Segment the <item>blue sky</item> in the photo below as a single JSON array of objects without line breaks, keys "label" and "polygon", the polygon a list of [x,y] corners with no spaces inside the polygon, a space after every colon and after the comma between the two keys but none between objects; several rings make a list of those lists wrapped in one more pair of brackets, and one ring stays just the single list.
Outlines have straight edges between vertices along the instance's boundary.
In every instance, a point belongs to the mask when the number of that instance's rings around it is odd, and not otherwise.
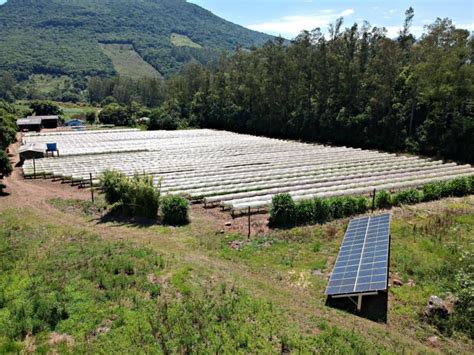
[{"label": "blue sky", "polygon": [[[255,30],[275,35],[281,35],[289,39],[295,37],[301,30],[319,27],[323,30],[338,17],[343,16],[347,25],[365,20],[369,21],[372,25],[387,28],[389,36],[395,37],[399,28],[403,24],[405,10],[411,6],[415,9],[415,17],[412,32],[418,36],[422,34],[424,25],[431,23],[438,17],[448,17],[453,20],[456,25],[474,31],[474,0],[421,0],[415,1],[397,0],[387,1],[381,0],[377,1],[365,0],[352,1],[324,0],[187,0],[190,2],[195,3],[230,21]],[[6,0],[0,0],[1,5]]]},{"label": "blue sky", "polygon": [[412,31],[417,36],[421,35],[424,25],[434,22],[437,17],[443,18],[447,17],[453,20],[456,25],[474,31],[474,0],[453,0],[447,1],[433,0],[407,1],[403,0],[381,1],[365,1],[289,0],[187,0],[199,5],[228,20],[252,29],[275,35],[281,35],[287,38],[293,38],[303,29],[311,30],[316,27],[326,30],[329,23],[334,22],[338,17],[343,16],[345,25],[349,25],[355,22],[369,21],[373,26],[386,27],[389,36],[395,37],[399,28],[403,23],[405,10],[412,6],[415,11],[415,16]]}]

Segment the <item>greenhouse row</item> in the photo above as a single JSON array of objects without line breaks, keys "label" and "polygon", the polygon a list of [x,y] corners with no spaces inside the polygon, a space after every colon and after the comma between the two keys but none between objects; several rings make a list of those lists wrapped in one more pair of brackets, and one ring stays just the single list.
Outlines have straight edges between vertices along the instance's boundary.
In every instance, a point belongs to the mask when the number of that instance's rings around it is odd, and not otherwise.
[{"label": "greenhouse row", "polygon": [[233,211],[267,208],[275,194],[287,192],[296,200],[318,197],[340,196],[371,193],[374,189],[401,189],[419,186],[430,182],[450,180],[457,177],[474,175],[474,169],[468,165],[460,165],[412,156],[406,156],[345,147],[336,147],[259,137],[214,130],[148,131],[118,130],[25,134],[22,143],[37,147],[44,147],[48,143],[55,143],[62,156],[26,161],[23,168],[25,177],[36,176],[50,177],[81,184],[89,184],[92,175],[93,183],[97,183],[100,176],[107,169],[118,170],[130,176],[136,173],[153,175],[155,184],[160,184],[162,193],[182,195],[194,200],[202,200],[208,205],[218,205]]}]

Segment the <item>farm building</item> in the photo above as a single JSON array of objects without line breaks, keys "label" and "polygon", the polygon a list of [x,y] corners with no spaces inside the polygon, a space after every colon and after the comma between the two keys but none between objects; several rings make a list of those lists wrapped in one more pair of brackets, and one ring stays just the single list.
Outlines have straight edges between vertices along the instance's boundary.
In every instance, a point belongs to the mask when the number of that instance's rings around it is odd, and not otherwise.
[{"label": "farm building", "polygon": [[39,132],[43,128],[58,128],[59,116],[27,116],[26,118],[18,119],[17,122],[20,131],[34,131]]},{"label": "farm building", "polygon": [[40,147],[33,145],[24,145],[19,149],[19,153],[21,161],[23,161],[35,158],[43,158],[45,155],[45,150]]},{"label": "farm building", "polygon": [[43,128],[56,128],[58,127],[59,117],[57,116],[29,116],[26,118],[37,118],[41,119],[41,124]]},{"label": "farm building", "polygon": [[30,115],[30,117],[17,120],[17,127],[18,125],[20,131],[34,131],[38,132],[40,131],[42,126],[42,122],[41,118],[37,117],[31,117]]}]

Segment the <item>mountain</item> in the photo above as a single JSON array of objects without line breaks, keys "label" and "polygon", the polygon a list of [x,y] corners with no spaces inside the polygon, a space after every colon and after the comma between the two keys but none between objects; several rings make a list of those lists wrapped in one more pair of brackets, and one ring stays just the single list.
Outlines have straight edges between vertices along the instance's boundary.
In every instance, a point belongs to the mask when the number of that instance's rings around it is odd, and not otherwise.
[{"label": "mountain", "polygon": [[9,0],[0,7],[0,71],[8,71],[14,74],[17,79],[26,79],[32,74],[65,75],[75,77],[90,75],[109,76],[118,74],[134,76],[145,75],[161,75],[166,76],[176,72],[193,59],[203,63],[214,60],[225,50],[233,50],[238,46],[248,48],[261,45],[273,37],[253,31],[227,21],[196,5],[180,0]]}]

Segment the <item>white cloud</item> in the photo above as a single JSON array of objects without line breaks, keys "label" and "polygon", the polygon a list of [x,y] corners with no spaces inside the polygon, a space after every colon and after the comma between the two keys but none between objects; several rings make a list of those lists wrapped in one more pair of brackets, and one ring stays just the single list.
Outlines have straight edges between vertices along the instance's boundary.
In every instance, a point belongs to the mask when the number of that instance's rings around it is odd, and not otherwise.
[{"label": "white cloud", "polygon": [[253,30],[264,32],[276,35],[281,35],[286,38],[294,38],[303,30],[311,30],[318,27],[325,29],[339,17],[347,17],[354,14],[356,10],[349,8],[338,13],[333,10],[323,10],[313,14],[310,14],[287,16],[266,22],[248,25],[247,27]]}]

